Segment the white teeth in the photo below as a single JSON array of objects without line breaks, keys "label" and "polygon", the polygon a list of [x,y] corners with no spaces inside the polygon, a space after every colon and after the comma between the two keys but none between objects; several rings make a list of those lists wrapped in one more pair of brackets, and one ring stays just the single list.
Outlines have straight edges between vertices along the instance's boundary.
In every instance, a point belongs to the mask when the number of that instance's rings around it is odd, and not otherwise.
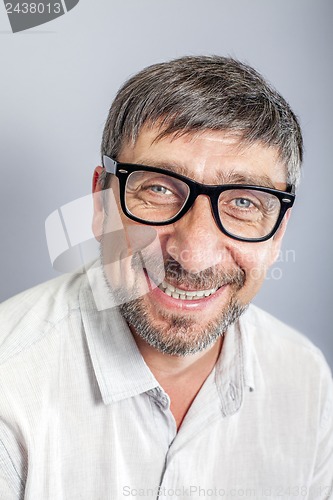
[{"label": "white teeth", "polygon": [[160,289],[169,296],[171,296],[174,298],[182,300],[194,300],[203,298],[211,295],[217,291],[217,287],[212,289],[206,290],[188,291],[179,289],[168,283],[164,281],[159,285]]}]

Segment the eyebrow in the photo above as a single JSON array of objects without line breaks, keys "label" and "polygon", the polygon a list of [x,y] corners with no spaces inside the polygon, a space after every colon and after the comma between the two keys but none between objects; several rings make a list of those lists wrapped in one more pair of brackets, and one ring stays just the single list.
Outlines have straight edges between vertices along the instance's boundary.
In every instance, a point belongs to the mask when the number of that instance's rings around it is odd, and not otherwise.
[{"label": "eyebrow", "polygon": [[[266,187],[276,189],[276,187],[268,175],[255,175],[245,172],[232,171],[228,172],[216,172],[215,181],[212,185],[238,184],[242,184]],[[159,168],[164,169],[173,173],[179,174],[189,178],[194,181],[199,182],[190,175],[189,169],[180,164],[166,162],[155,160],[153,162],[147,159],[140,159],[139,164]]]}]

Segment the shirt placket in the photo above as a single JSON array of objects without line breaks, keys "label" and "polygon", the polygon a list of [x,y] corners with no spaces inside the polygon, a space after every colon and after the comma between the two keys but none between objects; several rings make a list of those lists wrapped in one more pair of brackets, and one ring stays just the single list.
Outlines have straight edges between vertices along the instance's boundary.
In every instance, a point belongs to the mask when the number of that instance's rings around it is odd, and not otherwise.
[{"label": "shirt placket", "polygon": [[168,450],[172,443],[175,437],[177,432],[175,420],[171,412],[170,407],[170,398],[164,391],[161,387],[157,387],[153,389],[146,392],[151,399],[154,418],[156,423],[156,427],[158,431],[158,438],[162,443],[166,450]]}]

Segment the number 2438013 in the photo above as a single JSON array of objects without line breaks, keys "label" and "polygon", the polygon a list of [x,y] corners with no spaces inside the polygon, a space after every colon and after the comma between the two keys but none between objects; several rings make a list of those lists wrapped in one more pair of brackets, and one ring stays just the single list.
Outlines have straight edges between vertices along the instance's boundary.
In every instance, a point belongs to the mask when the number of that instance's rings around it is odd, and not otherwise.
[{"label": "number 2438013", "polygon": [[61,14],[61,3],[53,3],[55,4],[48,3],[44,3],[38,3],[6,3],[5,6],[8,14],[18,13],[25,14],[39,14],[48,13]]}]

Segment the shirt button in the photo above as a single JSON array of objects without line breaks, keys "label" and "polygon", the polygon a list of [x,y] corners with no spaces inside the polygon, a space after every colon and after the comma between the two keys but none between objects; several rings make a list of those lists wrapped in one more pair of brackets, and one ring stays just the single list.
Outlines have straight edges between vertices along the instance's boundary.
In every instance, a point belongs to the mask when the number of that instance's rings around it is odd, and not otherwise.
[{"label": "shirt button", "polygon": [[237,392],[235,386],[231,383],[230,382],[228,394],[229,399],[230,399],[234,401],[236,398]]}]

